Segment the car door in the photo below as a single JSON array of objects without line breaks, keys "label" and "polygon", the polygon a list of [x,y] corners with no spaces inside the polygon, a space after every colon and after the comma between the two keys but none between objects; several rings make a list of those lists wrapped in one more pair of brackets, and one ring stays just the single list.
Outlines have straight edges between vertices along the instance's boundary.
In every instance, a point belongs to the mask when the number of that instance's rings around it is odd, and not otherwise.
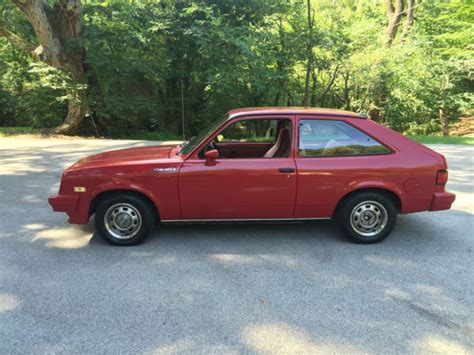
[{"label": "car door", "polygon": [[[209,141],[204,144],[190,157],[183,163],[179,172],[179,193],[182,219],[267,219],[292,218],[295,204],[297,181],[296,167],[293,155],[293,116],[275,118],[289,122],[290,135],[289,152],[285,156],[263,157],[255,157],[248,153],[251,146],[259,142],[250,141],[242,142],[239,153],[238,142],[234,142],[233,147],[234,153],[228,157],[220,157],[210,162],[203,158],[202,152],[210,142],[217,143],[216,137],[225,137],[227,130],[244,120],[268,120],[273,118],[265,117],[247,117],[234,119],[210,137]],[[220,146],[225,146],[226,142],[222,141]],[[269,145],[270,149],[276,142]],[[261,155],[257,150],[254,154]]]}]

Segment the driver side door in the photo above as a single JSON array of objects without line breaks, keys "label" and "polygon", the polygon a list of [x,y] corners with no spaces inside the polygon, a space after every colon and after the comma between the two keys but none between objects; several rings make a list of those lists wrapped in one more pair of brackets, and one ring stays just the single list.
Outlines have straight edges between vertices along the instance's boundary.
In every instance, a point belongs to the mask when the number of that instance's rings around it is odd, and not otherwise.
[{"label": "driver side door", "polygon": [[[219,131],[214,133],[208,141],[196,152],[183,163],[179,173],[179,193],[182,219],[201,220],[284,219],[293,217],[296,197],[297,179],[296,166],[293,153],[293,117],[247,117],[235,119]],[[268,150],[276,143],[277,131],[271,131],[271,126],[277,127],[272,121],[266,130],[264,124],[261,130],[250,130],[241,127],[258,126],[260,122],[249,124],[248,120],[285,120],[289,127],[291,140],[289,151],[283,155],[272,157],[263,157]],[[211,146],[223,151],[216,160],[208,161],[203,156],[203,152]]]}]

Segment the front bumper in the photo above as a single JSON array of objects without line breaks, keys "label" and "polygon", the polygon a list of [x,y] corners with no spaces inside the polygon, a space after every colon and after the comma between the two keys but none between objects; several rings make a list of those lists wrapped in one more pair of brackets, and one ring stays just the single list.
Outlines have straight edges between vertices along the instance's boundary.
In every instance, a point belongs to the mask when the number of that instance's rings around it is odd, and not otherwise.
[{"label": "front bumper", "polygon": [[79,200],[79,196],[75,195],[64,195],[54,194],[48,198],[48,202],[52,207],[54,212],[75,212],[77,209]]},{"label": "front bumper", "polygon": [[74,224],[87,224],[89,217],[87,211],[83,212],[79,207],[79,201],[80,197],[77,195],[64,195],[54,194],[48,198],[48,202],[52,207],[54,212],[63,212],[67,213],[68,217],[68,222]]},{"label": "front bumper", "polygon": [[446,210],[451,208],[452,204],[455,200],[456,196],[454,193],[444,192],[434,192],[429,211],[435,211]]}]

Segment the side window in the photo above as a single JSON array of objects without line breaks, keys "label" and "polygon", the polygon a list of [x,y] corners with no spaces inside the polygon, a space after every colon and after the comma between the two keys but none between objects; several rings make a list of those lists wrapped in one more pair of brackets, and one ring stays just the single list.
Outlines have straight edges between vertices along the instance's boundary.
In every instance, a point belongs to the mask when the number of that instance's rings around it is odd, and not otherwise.
[{"label": "side window", "polygon": [[324,120],[301,120],[299,124],[299,135],[298,156],[307,157],[336,156],[370,155],[377,154],[389,154],[390,150],[379,142],[352,126],[342,121]]},{"label": "side window", "polygon": [[247,143],[256,142],[275,142],[277,137],[277,128],[279,119],[262,119],[264,120],[255,119],[253,120],[242,120],[235,123],[225,129],[220,136],[219,142],[249,142]]},{"label": "side window", "polygon": [[239,159],[262,158],[282,158],[289,157],[291,153],[291,145],[292,129],[291,120],[286,118],[270,118],[260,119],[243,119],[233,123],[220,132],[209,145],[200,152],[199,156],[202,160],[206,151],[211,150],[217,150],[221,159]]}]

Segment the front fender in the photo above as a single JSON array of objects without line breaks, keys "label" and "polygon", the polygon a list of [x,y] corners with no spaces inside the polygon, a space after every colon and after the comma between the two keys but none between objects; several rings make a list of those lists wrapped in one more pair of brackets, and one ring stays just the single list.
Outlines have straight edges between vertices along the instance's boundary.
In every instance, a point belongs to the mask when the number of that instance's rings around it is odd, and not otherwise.
[{"label": "front fender", "polygon": [[155,206],[159,212],[159,200],[158,196],[148,189],[143,186],[142,184],[126,180],[114,180],[116,181],[109,182],[102,184],[98,185],[90,194],[90,203],[102,193],[117,190],[124,190],[133,191],[142,194],[148,198]]}]

